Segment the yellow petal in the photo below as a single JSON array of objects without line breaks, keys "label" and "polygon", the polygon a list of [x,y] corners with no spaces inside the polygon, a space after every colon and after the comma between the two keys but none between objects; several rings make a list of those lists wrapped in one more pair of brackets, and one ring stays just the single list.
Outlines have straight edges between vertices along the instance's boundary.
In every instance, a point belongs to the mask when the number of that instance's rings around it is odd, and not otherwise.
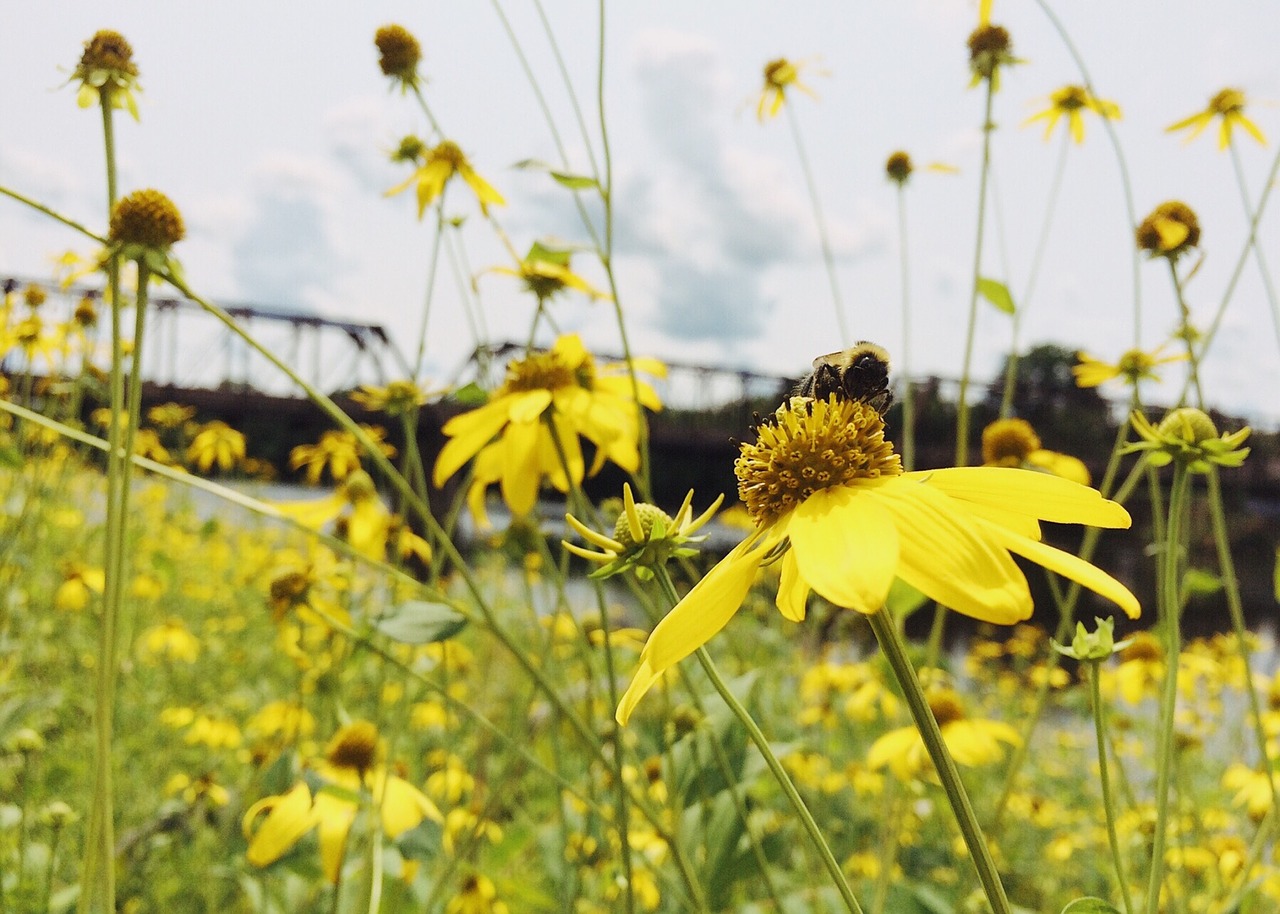
[{"label": "yellow petal", "polygon": [[459,166],[459,171],[464,180],[476,195],[483,209],[492,204],[505,205],[505,200],[497,190],[475,172],[473,168],[467,164]]},{"label": "yellow petal", "polygon": [[1260,144],[1264,146],[1268,143],[1265,136],[1254,122],[1242,114],[1238,114],[1236,117],[1238,123],[1242,127]]},{"label": "yellow petal", "polygon": [[443,425],[442,432],[451,439],[441,449],[433,473],[434,484],[439,487],[479,451],[488,444],[510,419],[511,399],[504,396],[474,410],[454,416]]},{"label": "yellow petal", "polygon": [[965,467],[907,473],[901,478],[923,480],[931,488],[939,489],[951,497],[1051,522],[1074,523],[1107,528],[1128,529],[1132,520],[1124,507],[1105,498],[1096,490],[1057,476],[1017,468],[997,467]]},{"label": "yellow petal", "polygon": [[541,476],[537,459],[537,448],[541,422],[512,422],[506,430],[501,443],[503,470],[500,482],[503,497],[514,515],[524,516],[530,513],[535,504]]},{"label": "yellow petal", "polygon": [[1138,600],[1124,585],[1093,565],[1074,555],[1036,541],[1025,538],[998,526],[978,521],[993,539],[1007,549],[1086,587],[1120,606],[1130,618],[1138,618],[1141,612]]},{"label": "yellow petal", "polygon": [[1010,624],[1030,617],[1033,606],[1025,578],[1006,551],[976,529],[981,522],[964,508],[962,503],[907,477],[898,477],[870,494],[886,503],[899,533],[900,555],[898,574],[904,581],[944,605],[972,617],[997,624]]},{"label": "yellow petal", "polygon": [[318,835],[322,865],[326,877],[331,884],[337,885],[346,848],[346,838],[357,811],[357,804],[341,798],[331,792],[322,789],[315,797],[314,811],[318,824]]},{"label": "yellow petal", "polygon": [[[243,826],[246,837],[253,833],[246,854],[249,863],[261,867],[266,866],[278,859],[295,845],[317,822],[312,810],[311,793],[305,782],[301,782],[284,795],[268,797],[254,804],[244,815]],[[266,819],[253,831],[253,821],[264,811],[268,813]]]},{"label": "yellow petal", "polygon": [[1185,141],[1189,142],[1201,133],[1212,120],[1213,115],[1212,111],[1202,111],[1175,123],[1166,128],[1166,132],[1174,132],[1189,128],[1194,128]]},{"label": "yellow petal", "polygon": [[1152,218],[1152,224],[1158,234],[1161,250],[1170,251],[1178,247],[1185,242],[1190,232],[1189,226],[1179,221],[1163,217],[1157,216]]},{"label": "yellow petal", "polygon": [[281,514],[311,529],[318,530],[335,519],[347,504],[346,497],[340,491],[324,498],[302,501],[272,503],[273,507]]},{"label": "yellow petal", "polygon": [[518,393],[510,396],[508,411],[509,418],[513,422],[532,422],[538,419],[546,408],[552,401],[552,392],[545,389],[537,389]]},{"label": "yellow petal", "polygon": [[810,588],[799,574],[794,549],[787,551],[781,560],[781,573],[776,605],[784,617],[793,622],[802,622],[806,614],[806,603]]},{"label": "yellow petal", "polygon": [[401,778],[382,774],[375,782],[375,788],[382,785],[377,782],[385,781],[381,802],[383,829],[386,835],[393,840],[402,833],[416,827],[425,817],[437,822],[444,822],[441,812],[428,797],[411,784]]},{"label": "yellow petal", "polygon": [[704,644],[727,624],[744,600],[754,579],[767,542],[762,545],[760,535],[753,535],[736,547],[707,574],[659,623],[650,635],[642,652],[640,666],[619,704],[616,714],[619,723],[625,725],[636,705],[666,669],[683,659]]},{"label": "yellow petal", "polygon": [[821,490],[813,494],[793,511],[788,528],[800,575],[814,590],[835,604],[869,614],[881,609],[897,571],[899,544],[894,521],[882,505],[868,496],[875,490],[868,486],[842,486]]}]

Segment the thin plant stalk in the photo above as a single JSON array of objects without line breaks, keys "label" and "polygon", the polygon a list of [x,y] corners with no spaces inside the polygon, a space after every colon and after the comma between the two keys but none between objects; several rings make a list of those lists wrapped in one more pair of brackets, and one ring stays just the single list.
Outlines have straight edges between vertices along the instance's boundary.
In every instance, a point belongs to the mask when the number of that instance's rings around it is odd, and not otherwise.
[{"label": "thin plant stalk", "polygon": [[[1258,244],[1255,233],[1251,232],[1247,244],[1252,250],[1260,273],[1271,314],[1278,345],[1280,347],[1280,300],[1277,296],[1273,281],[1261,248]],[[1238,149],[1233,136],[1229,141],[1228,145],[1246,217],[1252,224],[1253,216],[1251,210],[1250,197]]]},{"label": "thin plant stalk", "polygon": [[1210,465],[1207,475],[1208,497],[1211,524],[1230,617],[1240,656],[1243,674],[1243,684],[1249,703],[1254,732],[1271,793],[1272,809],[1280,809],[1280,795],[1262,716],[1261,706],[1251,669],[1250,654],[1239,585],[1232,558],[1223,504],[1221,486],[1216,466]]},{"label": "thin plant stalk", "polygon": [[977,319],[978,283],[981,273],[984,233],[986,218],[988,189],[991,167],[991,136],[995,128],[992,118],[994,87],[992,79],[985,79],[986,93],[984,108],[982,158],[979,182],[979,194],[972,276],[962,368],[957,399],[957,416],[955,466],[966,466],[969,458],[969,411],[967,399]]},{"label": "thin plant stalk", "polygon": [[853,342],[848,326],[836,271],[833,252],[821,204],[821,200],[804,145],[797,118],[792,105],[785,103],[784,107],[813,212],[831,293],[837,326],[842,347],[849,347]]},{"label": "thin plant stalk", "polygon": [[903,388],[902,411],[902,435],[901,456],[904,469],[911,472],[915,467],[915,400],[911,377],[910,344],[911,337],[908,240],[905,194],[905,181],[897,183],[897,196],[899,237],[902,337],[899,358]]},{"label": "thin plant stalk", "polygon": [[1181,595],[1180,590],[1184,525],[1187,514],[1190,486],[1190,471],[1180,462],[1176,462],[1168,505],[1168,522],[1165,529],[1162,576],[1159,594],[1159,622],[1164,640],[1165,670],[1161,693],[1157,731],[1159,742],[1156,755],[1156,785],[1155,792],[1156,818],[1152,844],[1151,863],[1145,908],[1146,914],[1158,914],[1165,869],[1165,848],[1168,836],[1169,797],[1174,759],[1174,730],[1177,695],[1177,676],[1181,643],[1180,628]]},{"label": "thin plant stalk", "polygon": [[603,174],[598,182],[604,214],[603,244],[596,250],[607,277],[622,349],[630,378],[632,398],[637,405],[637,439],[639,455],[639,467],[633,477],[642,498],[648,500],[651,496],[651,471],[649,429],[643,410],[640,406],[639,381],[628,336],[616,278],[613,267],[614,215],[612,203],[613,167],[605,107],[606,0],[598,0],[598,47],[596,97],[600,129],[603,165]]},{"label": "thin plant stalk", "polygon": [[436,201],[436,225],[427,272],[427,277],[416,356],[411,380],[417,384],[420,380],[424,365],[428,333],[428,321],[434,296],[440,251],[445,229],[444,206],[447,190],[447,183]]},{"label": "thin plant stalk", "polygon": [[[695,654],[708,678],[734,715],[744,727],[763,758],[772,775],[796,814],[841,896],[848,911],[852,914],[864,914],[829,846],[790,777],[772,750],[768,740],[748,711],[727,686],[705,647],[699,647]],[[658,567],[655,575],[669,601],[674,605],[679,602],[679,596],[669,575],[664,567]]]},{"label": "thin plant stalk", "polygon": [[[1118,135],[1110,118],[1103,117],[1102,121],[1116,158],[1128,220],[1126,234],[1136,228],[1138,220],[1133,200],[1133,193],[1127,165]],[[1046,0],[1036,0],[1037,4],[1048,19],[1069,53],[1079,70],[1084,87],[1093,98],[1100,97],[1095,89],[1083,58],[1061,22]],[[1140,348],[1142,335],[1141,276],[1141,256],[1135,245],[1131,248],[1131,264],[1133,295],[1133,348]],[[1276,161],[1280,165],[1280,156]]]},{"label": "thin plant stalk", "polygon": [[1134,910],[1116,830],[1114,793],[1111,786],[1108,761],[1108,742],[1106,730],[1105,707],[1103,703],[1100,686],[1100,665],[1096,660],[1087,664],[1089,677],[1099,765],[1100,781],[1109,845],[1116,877],[1123,899],[1125,914],[1133,914]]},{"label": "thin plant stalk", "polygon": [[1026,286],[1012,316],[1012,334],[1009,354],[1007,359],[1003,394],[1000,409],[1000,418],[1010,418],[1013,412],[1013,400],[1018,368],[1021,325],[1035,289],[1053,221],[1071,142],[1070,130],[1062,130],[1062,141],[1046,205],[1044,220],[1031,263]]},{"label": "thin plant stalk", "polygon": [[1257,205],[1253,212],[1249,224],[1249,233],[1228,282],[1214,316],[1200,343],[1200,357],[1204,358],[1215,337],[1248,259],[1250,251],[1256,243],[1257,231],[1272,190],[1280,176],[1280,148],[1278,148],[1262,188]]},{"label": "thin plant stalk", "polygon": [[1011,909],[992,856],[958,771],[946,745],[915,671],[907,655],[905,645],[889,613],[883,609],[869,615],[868,619],[883,653],[901,688],[923,742],[935,767],[993,914],[1011,914]]},{"label": "thin plant stalk", "polygon": [[[982,160],[979,182],[979,196],[971,288],[962,368],[957,399],[957,412],[955,458],[955,466],[966,466],[969,459],[969,409],[967,400],[974,340],[976,331],[978,296],[978,280],[981,274],[983,243],[987,204],[987,190],[991,168],[990,146],[992,133],[995,128],[992,118],[994,91],[994,80],[988,77],[985,81],[986,93],[984,106]],[[926,646],[925,665],[934,666],[941,652],[948,609],[937,603]]]},{"label": "thin plant stalk", "polygon": [[[115,911],[114,796],[112,764],[115,664],[118,651],[119,595],[123,593],[115,577],[122,571],[125,501],[131,469],[128,463],[129,451],[121,451],[122,437],[121,416],[125,403],[119,255],[113,254],[106,264],[111,301],[111,366],[109,384],[110,412],[106,518],[107,537],[104,560],[105,588],[95,678],[94,729],[95,735],[94,782],[82,877],[82,891],[76,908],[82,914],[90,914],[96,900],[104,912]],[[111,92],[99,93],[102,115],[108,216],[117,201],[117,177]],[[134,365],[139,363],[136,347]]]},{"label": "thin plant stalk", "polygon": [[1188,367],[1187,388],[1184,388],[1184,399],[1188,388],[1195,393],[1195,404],[1199,409],[1204,407],[1204,399],[1199,376],[1199,362],[1201,355],[1197,353],[1194,343],[1194,335],[1190,320],[1190,309],[1186,303],[1181,280],[1178,274],[1176,263],[1173,257],[1166,257],[1179,311],[1179,335],[1183,337],[1187,349]]}]

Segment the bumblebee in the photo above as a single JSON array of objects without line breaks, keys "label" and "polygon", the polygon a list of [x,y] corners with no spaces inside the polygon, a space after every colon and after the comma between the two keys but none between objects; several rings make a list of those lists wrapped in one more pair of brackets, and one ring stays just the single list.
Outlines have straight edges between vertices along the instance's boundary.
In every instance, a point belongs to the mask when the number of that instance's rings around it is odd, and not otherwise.
[{"label": "bumblebee", "polygon": [[868,341],[860,341],[848,349],[818,357],[813,362],[813,371],[801,380],[795,393],[800,396],[823,400],[833,394],[838,398],[865,402],[882,415],[890,408],[893,398],[888,386],[889,356],[884,348]]}]

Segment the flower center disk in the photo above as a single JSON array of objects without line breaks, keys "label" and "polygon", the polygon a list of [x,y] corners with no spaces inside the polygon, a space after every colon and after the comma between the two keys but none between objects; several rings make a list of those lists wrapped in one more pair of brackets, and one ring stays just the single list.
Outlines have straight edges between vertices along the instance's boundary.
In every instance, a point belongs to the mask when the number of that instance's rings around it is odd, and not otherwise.
[{"label": "flower center disk", "polygon": [[902,471],[901,460],[885,437],[882,417],[872,406],[860,401],[844,400],[832,395],[826,401],[794,397],[775,412],[774,422],[760,424],[755,444],[743,444],[735,465],[740,497],[758,526],[772,524],[820,489],[851,484],[857,480],[899,475]]}]

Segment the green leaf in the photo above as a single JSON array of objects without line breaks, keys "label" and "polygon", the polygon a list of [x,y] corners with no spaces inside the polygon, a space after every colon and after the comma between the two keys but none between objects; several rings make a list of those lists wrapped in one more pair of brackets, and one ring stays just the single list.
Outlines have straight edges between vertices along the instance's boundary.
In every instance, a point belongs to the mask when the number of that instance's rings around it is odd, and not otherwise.
[{"label": "green leaf", "polygon": [[589,176],[577,175],[556,171],[551,171],[550,174],[552,178],[564,187],[574,190],[580,190],[597,188],[599,185],[596,179]]},{"label": "green leaf", "polygon": [[472,382],[452,392],[452,399],[462,405],[470,407],[477,407],[485,404],[488,400],[488,393],[475,382]]},{"label": "green leaf", "polygon": [[891,586],[886,599],[886,608],[894,619],[904,620],[924,605],[928,600],[927,596],[917,589],[896,577]]},{"label": "green leaf", "polygon": [[1211,595],[1220,592],[1223,586],[1222,580],[1216,575],[1203,569],[1190,568],[1183,574],[1183,590],[1186,595],[1195,597]]},{"label": "green leaf", "polygon": [[534,241],[524,259],[528,262],[534,262],[539,261],[551,263],[567,268],[570,263],[572,249],[568,248],[553,247],[540,241]]},{"label": "green leaf", "polygon": [[400,852],[406,859],[421,860],[430,860],[437,856],[440,851],[443,826],[425,817],[417,826],[403,833],[396,838],[395,843]]},{"label": "green leaf", "polygon": [[1083,897],[1069,902],[1063,909],[1061,914],[1121,914],[1114,906],[1104,900],[1094,897]]},{"label": "green leaf", "polygon": [[1007,287],[999,281],[983,277],[979,277],[977,281],[977,291],[1000,311],[1012,315],[1016,310],[1013,298]]},{"label": "green leaf", "polygon": [[444,602],[408,601],[393,608],[390,613],[377,621],[374,628],[394,641],[410,644],[425,644],[447,640],[457,634],[466,624],[466,618]]}]

